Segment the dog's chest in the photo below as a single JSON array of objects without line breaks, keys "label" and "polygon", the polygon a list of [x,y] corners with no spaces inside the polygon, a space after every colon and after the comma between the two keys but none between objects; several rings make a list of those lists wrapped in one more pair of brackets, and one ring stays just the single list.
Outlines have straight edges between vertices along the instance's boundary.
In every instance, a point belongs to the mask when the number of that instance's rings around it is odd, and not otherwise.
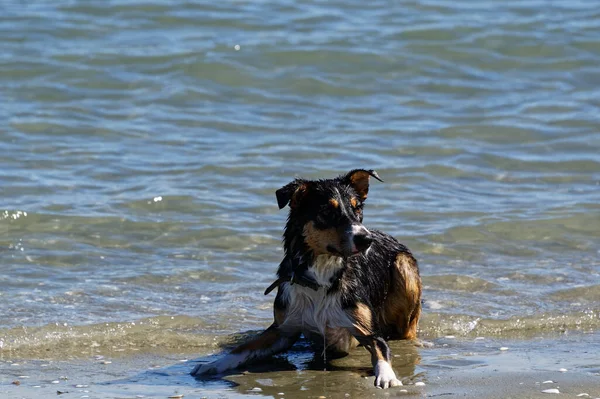
[{"label": "dog's chest", "polygon": [[307,273],[311,274],[320,286],[327,288],[331,287],[331,280],[344,265],[344,261],[342,258],[338,257],[323,255],[319,255],[316,259],[312,266],[308,268]]},{"label": "dog's chest", "polygon": [[340,269],[343,265],[343,259],[336,257],[320,256],[308,270],[320,286],[316,291],[308,287],[301,286],[297,284],[292,285],[285,283],[280,287],[284,292],[288,305],[284,325],[296,328],[300,327],[302,330],[324,334],[326,328],[350,327],[352,325],[346,313],[341,307],[341,298],[339,292],[333,293],[326,293],[331,284],[331,279]]}]

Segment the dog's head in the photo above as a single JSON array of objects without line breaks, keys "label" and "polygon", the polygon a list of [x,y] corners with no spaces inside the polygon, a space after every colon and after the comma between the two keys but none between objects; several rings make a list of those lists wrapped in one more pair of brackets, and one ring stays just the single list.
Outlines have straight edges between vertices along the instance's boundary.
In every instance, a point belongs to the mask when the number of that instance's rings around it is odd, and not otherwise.
[{"label": "dog's head", "polygon": [[[370,233],[362,224],[363,216],[363,208],[369,189],[369,177],[382,181],[374,170],[355,169],[347,174],[333,179],[315,180],[296,179],[275,192],[280,210],[289,204],[290,211],[286,233],[286,242],[288,234],[301,235],[307,248],[315,255],[327,254],[337,256],[348,257],[365,252],[370,246],[372,242],[372,237]],[[290,241],[298,238],[292,237]]]}]

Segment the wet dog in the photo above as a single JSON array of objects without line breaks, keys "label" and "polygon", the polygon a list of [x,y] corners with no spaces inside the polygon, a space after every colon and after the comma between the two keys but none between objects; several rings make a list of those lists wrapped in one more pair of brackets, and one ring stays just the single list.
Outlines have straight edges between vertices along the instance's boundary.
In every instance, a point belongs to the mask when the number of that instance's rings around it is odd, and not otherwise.
[{"label": "wet dog", "polygon": [[278,278],[265,293],[278,288],[274,304],[274,322],[270,327],[254,339],[236,348],[229,354],[217,361],[199,365],[192,371],[192,375],[219,373],[265,358],[290,348],[301,334],[317,342],[325,343],[323,349],[329,353],[346,354],[360,343],[370,351],[375,377],[375,386],[382,388],[401,385],[391,366],[391,353],[387,340],[400,339],[415,339],[421,310],[421,282],[417,262],[409,250],[389,235],[379,231],[367,229],[363,224],[363,207],[368,194],[370,177],[382,181],[374,170],[357,169],[334,179],[314,180],[296,179],[275,192],[280,210],[288,205],[290,210],[284,233],[285,256],[277,272]]}]

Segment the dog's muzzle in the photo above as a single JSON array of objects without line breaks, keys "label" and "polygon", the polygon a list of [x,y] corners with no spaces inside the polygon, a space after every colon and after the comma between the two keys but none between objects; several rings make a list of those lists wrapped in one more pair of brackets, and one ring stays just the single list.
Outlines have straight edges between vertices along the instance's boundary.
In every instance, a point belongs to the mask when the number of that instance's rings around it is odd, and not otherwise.
[{"label": "dog's muzzle", "polygon": [[372,235],[367,231],[366,233],[357,235],[354,235],[353,239],[354,245],[355,247],[358,252],[364,252],[370,247],[373,240]]},{"label": "dog's muzzle", "polygon": [[373,238],[370,232],[363,225],[359,224],[352,224],[349,229],[346,230],[346,245],[344,245],[344,251],[346,256],[352,256],[361,253],[365,252],[372,244]]}]

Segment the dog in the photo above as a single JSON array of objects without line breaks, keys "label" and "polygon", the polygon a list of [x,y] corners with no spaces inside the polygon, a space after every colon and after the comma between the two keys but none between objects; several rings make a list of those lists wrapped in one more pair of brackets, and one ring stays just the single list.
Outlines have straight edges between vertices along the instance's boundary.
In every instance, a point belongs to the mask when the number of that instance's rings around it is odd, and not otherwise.
[{"label": "dog", "polygon": [[289,349],[302,334],[315,342],[324,343],[323,352],[344,355],[361,343],[370,353],[375,377],[374,385],[380,389],[401,385],[391,366],[391,352],[387,340],[402,339],[415,340],[421,309],[422,286],[417,261],[408,249],[391,236],[380,231],[368,229],[363,224],[363,207],[368,195],[370,177],[382,181],[374,170],[355,169],[344,175],[331,179],[314,180],[296,179],[275,192],[280,210],[289,205],[290,210],[283,236],[285,254],[277,272],[278,278],[265,293],[277,288],[274,304],[274,323],[259,336],[237,347],[229,354],[211,363],[197,365],[191,374],[196,376],[219,373],[262,359]]}]

